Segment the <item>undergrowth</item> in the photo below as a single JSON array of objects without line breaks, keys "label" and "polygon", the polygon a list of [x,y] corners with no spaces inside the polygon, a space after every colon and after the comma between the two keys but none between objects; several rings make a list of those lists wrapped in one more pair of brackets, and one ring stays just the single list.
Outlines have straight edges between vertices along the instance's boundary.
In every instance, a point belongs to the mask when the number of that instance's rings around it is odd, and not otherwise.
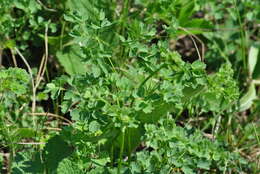
[{"label": "undergrowth", "polygon": [[259,89],[259,16],[259,2],[246,0],[221,1],[169,0],[68,0],[64,1],[16,0],[1,0],[0,5],[0,116],[0,168],[3,173],[75,174],[92,173],[182,173],[186,174],[199,173],[259,173],[260,134],[259,117],[260,110]]}]

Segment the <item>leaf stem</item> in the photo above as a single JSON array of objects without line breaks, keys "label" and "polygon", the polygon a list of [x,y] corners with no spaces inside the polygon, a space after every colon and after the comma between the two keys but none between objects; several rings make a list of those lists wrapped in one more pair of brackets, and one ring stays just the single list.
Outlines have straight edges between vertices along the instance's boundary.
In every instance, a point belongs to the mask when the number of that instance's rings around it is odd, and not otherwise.
[{"label": "leaf stem", "polygon": [[116,173],[120,174],[122,164],[123,158],[124,145],[125,137],[125,127],[123,127],[122,132],[121,146],[120,149],[120,157],[118,167],[118,172]]},{"label": "leaf stem", "polygon": [[128,165],[130,165],[131,159],[131,140],[130,131],[128,127],[127,131],[128,129],[127,133],[129,134],[127,134],[128,138]]},{"label": "leaf stem", "polygon": [[240,14],[239,13],[238,7],[237,4],[237,0],[233,0],[235,7],[235,9],[236,13],[240,28],[240,34],[241,38],[240,40],[241,44],[241,48],[243,61],[243,65],[246,71],[247,68],[246,59],[246,46],[245,41],[246,43],[245,36],[246,38],[245,30],[244,30]]}]

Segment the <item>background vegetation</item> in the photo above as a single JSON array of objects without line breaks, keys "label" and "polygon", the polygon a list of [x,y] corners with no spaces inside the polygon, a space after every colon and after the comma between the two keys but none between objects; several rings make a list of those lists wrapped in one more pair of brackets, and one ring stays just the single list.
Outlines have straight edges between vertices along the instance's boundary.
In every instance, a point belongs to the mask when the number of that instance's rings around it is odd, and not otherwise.
[{"label": "background vegetation", "polygon": [[4,173],[74,174],[93,173],[163,173],[182,173],[186,174],[199,173],[260,173],[260,104],[259,95],[260,73],[259,45],[260,13],[260,1],[247,0],[119,0],[0,0],[0,154],[0,170]]}]

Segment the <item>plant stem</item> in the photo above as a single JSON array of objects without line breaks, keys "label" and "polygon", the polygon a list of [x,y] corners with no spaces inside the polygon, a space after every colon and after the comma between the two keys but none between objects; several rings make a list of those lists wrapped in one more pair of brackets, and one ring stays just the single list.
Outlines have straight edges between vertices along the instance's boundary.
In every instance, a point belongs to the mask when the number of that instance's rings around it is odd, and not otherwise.
[{"label": "plant stem", "polygon": [[[122,13],[120,17],[120,25],[121,23],[119,33],[124,37],[125,37],[125,33],[126,25],[128,21],[127,22],[128,12],[130,1],[130,0],[124,0],[124,3],[122,9]],[[120,47],[120,58],[123,60],[125,53],[125,47],[122,43]]]},{"label": "plant stem", "polygon": [[243,61],[243,65],[245,70],[247,70],[246,57],[246,44],[245,33],[241,19],[237,5],[237,0],[233,0],[235,7],[235,9],[238,20],[240,28],[240,32],[241,40],[240,38],[241,45],[242,49],[241,47]]},{"label": "plant stem", "polygon": [[60,50],[64,49],[63,48],[63,42],[64,32],[66,24],[66,22],[64,21],[60,22],[62,23],[62,26],[60,38]]},{"label": "plant stem", "polygon": [[116,173],[120,174],[122,164],[123,158],[124,145],[125,137],[125,127],[123,127],[122,132],[121,146],[120,149],[120,157],[118,167],[118,172]]},{"label": "plant stem", "polygon": [[130,141],[131,143],[130,131],[128,127],[128,133],[127,131],[128,135],[127,133],[128,137],[128,165],[130,165],[131,159],[131,145]]},{"label": "plant stem", "polygon": [[114,159],[114,147],[113,143],[112,143],[110,151],[111,165],[111,167],[113,167]]}]

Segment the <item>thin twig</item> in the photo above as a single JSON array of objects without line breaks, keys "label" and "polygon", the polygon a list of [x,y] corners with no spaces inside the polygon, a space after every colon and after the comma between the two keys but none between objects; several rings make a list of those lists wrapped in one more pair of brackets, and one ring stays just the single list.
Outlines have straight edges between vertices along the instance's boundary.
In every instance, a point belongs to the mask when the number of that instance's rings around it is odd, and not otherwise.
[{"label": "thin twig", "polygon": [[26,145],[38,145],[47,144],[43,142],[19,142],[15,144]]},{"label": "thin twig", "polygon": [[41,70],[43,66],[45,59],[45,53],[42,57],[39,69],[37,75],[36,80],[37,82],[40,81],[41,75]]},{"label": "thin twig", "polygon": [[37,116],[47,116],[48,118],[48,116],[56,118],[58,118],[71,124],[73,124],[71,121],[66,118],[65,118],[62,116],[56,114],[50,113],[29,113],[30,115]]},{"label": "thin twig", "polygon": [[15,67],[17,67],[17,63],[14,52],[11,48],[10,50],[12,59]]},{"label": "thin twig", "polygon": [[[25,58],[19,50],[15,47],[15,50],[21,58],[25,64],[29,72],[31,78],[32,88],[32,94],[33,92],[32,101],[32,113],[34,113],[36,108],[36,96],[37,88],[39,85],[41,81],[44,74],[47,62],[48,54],[48,34],[47,36],[48,31],[48,27],[46,24],[45,33],[45,56],[43,56],[41,64],[39,70],[36,80],[35,82],[34,80],[32,70],[29,64]],[[34,125],[36,125],[35,119],[33,118]]]},{"label": "thin twig", "polygon": [[206,133],[203,133],[204,136],[212,140],[214,140],[214,135]]},{"label": "thin twig", "polygon": [[[182,27],[180,27],[178,28],[184,31],[188,34],[192,41],[194,45],[200,60],[203,61],[204,61],[205,47],[204,43],[195,35],[190,32],[186,29]],[[194,38],[199,41],[202,47],[202,54],[201,56],[197,45],[194,39]]]},{"label": "thin twig", "polygon": [[48,25],[46,25],[45,30],[45,54],[42,58],[39,70],[37,75],[35,88],[37,89],[40,83],[43,78],[47,65],[48,59]]},{"label": "thin twig", "polygon": [[19,112],[21,112],[27,104],[28,103],[23,103],[21,107],[19,108]]},{"label": "thin twig", "polygon": [[215,128],[213,132],[213,139],[215,140],[216,137],[220,126],[221,120],[222,118],[220,114],[217,121],[216,125],[215,123]]},{"label": "thin twig", "polygon": [[60,131],[63,129],[59,128],[55,128],[47,127],[49,128],[44,128],[48,130]]},{"label": "thin twig", "polygon": [[32,70],[29,64],[25,58],[17,48],[16,47],[14,48],[15,50],[21,58],[25,64],[28,70],[29,74],[31,78],[32,87],[33,91],[32,111],[34,114],[35,110],[36,102],[36,97],[35,84],[33,76]]},{"label": "thin twig", "polygon": [[37,1],[46,11],[57,12],[57,10],[46,7],[40,0],[37,0]]},{"label": "thin twig", "polygon": [[194,117],[196,118],[192,118],[188,119],[188,123],[192,122],[203,121],[209,119],[206,117]]},{"label": "thin twig", "polygon": [[46,25],[45,32],[45,62],[42,72],[41,76],[43,77],[44,74],[47,66],[48,54],[48,25]]},{"label": "thin twig", "polygon": [[190,39],[191,38],[193,43],[195,47],[200,60],[203,61],[202,56],[200,54],[199,50],[195,41],[196,40],[194,40],[192,35],[189,35]]},{"label": "thin twig", "polygon": [[238,31],[241,29],[239,28],[218,28],[210,29],[200,28],[186,27],[187,30],[199,30],[207,32],[220,31]]}]

